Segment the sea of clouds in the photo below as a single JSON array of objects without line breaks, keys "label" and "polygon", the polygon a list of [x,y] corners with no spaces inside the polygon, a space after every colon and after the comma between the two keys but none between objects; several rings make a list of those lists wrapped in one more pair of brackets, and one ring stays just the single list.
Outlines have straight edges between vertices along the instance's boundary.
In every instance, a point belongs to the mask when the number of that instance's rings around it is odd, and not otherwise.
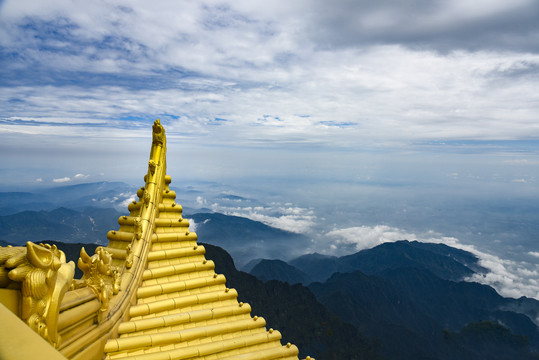
[{"label": "sea of clouds", "polygon": [[199,205],[223,214],[244,217],[261,222],[269,226],[292,232],[303,234],[312,238],[312,246],[305,249],[305,253],[317,252],[323,254],[339,256],[350,254],[385,243],[404,240],[443,244],[470,252],[478,258],[478,264],[489,271],[485,273],[477,273],[464,280],[480,283],[491,286],[499,292],[502,296],[516,298],[523,296],[539,299],[539,275],[538,252],[530,251],[526,255],[524,260],[511,260],[502,258],[499,254],[495,254],[474,244],[466,243],[455,237],[445,235],[434,230],[427,230],[423,232],[416,232],[397,227],[382,224],[376,225],[362,225],[347,227],[340,227],[336,226],[330,230],[325,229],[324,217],[317,214],[316,209],[310,208],[305,208],[293,203],[274,202],[264,205],[260,201],[238,196],[232,200],[228,198],[220,198],[209,200],[199,195],[196,200]]}]

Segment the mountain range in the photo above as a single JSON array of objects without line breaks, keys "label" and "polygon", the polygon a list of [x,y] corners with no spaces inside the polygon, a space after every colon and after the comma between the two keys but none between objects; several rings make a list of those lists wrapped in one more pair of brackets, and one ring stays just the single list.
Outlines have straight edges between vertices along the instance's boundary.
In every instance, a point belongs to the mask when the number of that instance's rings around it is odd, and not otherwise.
[{"label": "mountain range", "polygon": [[[259,260],[249,272],[262,280],[304,284],[326,308],[343,320],[355,326],[361,334],[381,342],[382,356],[394,359],[536,359],[539,346],[539,300],[523,297],[519,299],[503,298],[492,287],[462,280],[471,274],[484,271],[473,254],[441,244],[433,244],[405,241],[400,241],[393,243],[385,243],[376,247],[343,257],[331,257],[318,254],[305,255],[285,263],[279,260]],[[472,345],[471,338],[476,338],[477,346]]]},{"label": "mountain range", "polygon": [[350,255],[339,257],[324,255],[316,253],[303,255],[297,258],[290,260],[288,264],[284,264],[279,260],[256,259],[249,263],[242,269],[264,279],[274,279],[293,283],[298,282],[304,284],[316,281],[325,281],[335,273],[345,273],[359,270],[366,274],[376,274],[388,269],[397,268],[414,267],[427,269],[443,279],[458,280],[471,275],[476,272],[488,271],[479,265],[476,257],[471,253],[442,244],[421,243],[416,241],[411,242],[405,241],[400,241],[393,243],[386,243],[371,249],[364,250]]},{"label": "mountain range", "polygon": [[119,210],[125,210],[126,206],[125,202],[134,197],[138,188],[134,186],[121,182],[96,182],[79,184],[59,186],[23,192],[0,192],[0,216],[9,215],[24,211],[50,211],[55,209],[61,207],[77,210],[88,207],[107,208],[115,208]]},{"label": "mountain range", "polygon": [[[279,329],[284,335],[284,339],[299,345],[301,358],[309,355],[318,359],[436,359],[441,360],[494,359],[539,359],[539,300],[523,297],[516,299],[502,297],[491,287],[467,281],[471,275],[487,273],[474,254],[444,245],[402,240],[340,257],[317,254],[301,254],[311,240],[305,236],[285,231],[245,218],[208,212],[185,215],[195,228],[200,242],[205,242],[207,258],[216,261],[216,271],[227,276],[227,286],[238,289],[240,300],[251,304],[257,315],[265,317],[269,326]],[[0,193],[0,246],[24,244],[27,240],[52,242],[65,252],[68,260],[77,261],[82,245],[92,254],[98,244],[106,244],[106,231],[118,228],[117,220],[126,210],[103,205],[108,202],[119,206],[123,198],[118,191],[129,187],[121,183],[96,183],[63,187],[59,189],[34,193]]]},{"label": "mountain range", "polygon": [[123,214],[112,208],[87,207],[77,210],[62,207],[49,211],[44,210],[34,211],[28,210],[13,214],[0,216],[0,239],[10,243],[21,245],[29,241],[37,242],[48,240],[52,240],[70,243],[88,243],[107,244],[106,234],[109,230],[118,228],[118,218]]},{"label": "mountain range", "polygon": [[[232,256],[236,264],[241,267],[256,257],[279,258],[284,256],[290,258],[294,256],[294,247],[297,255],[301,253],[302,249],[309,245],[310,240],[307,236],[271,227],[260,222],[251,220],[243,217],[233,216],[216,213],[197,213],[183,216],[189,219],[191,224],[195,223],[194,230],[200,239],[211,244],[225,248]],[[283,254],[283,248],[287,248],[287,252]]]}]

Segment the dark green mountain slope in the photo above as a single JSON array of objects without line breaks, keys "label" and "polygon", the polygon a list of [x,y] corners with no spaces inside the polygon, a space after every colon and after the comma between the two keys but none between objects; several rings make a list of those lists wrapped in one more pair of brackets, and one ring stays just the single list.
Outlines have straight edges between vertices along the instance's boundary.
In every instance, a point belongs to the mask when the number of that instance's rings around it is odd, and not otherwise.
[{"label": "dark green mountain slope", "polygon": [[430,243],[426,243],[417,241],[409,241],[408,244],[413,247],[416,247],[420,249],[441,255],[445,257],[451,258],[464,265],[475,272],[485,272],[488,270],[478,265],[478,258],[473,254],[467,251],[460,249],[455,248],[444,244]]},{"label": "dark green mountain slope", "polygon": [[309,275],[313,281],[324,281],[336,272],[346,273],[358,270],[366,274],[375,274],[388,269],[395,269],[403,267],[410,267],[427,269],[442,278],[452,280],[460,280],[465,277],[471,275],[476,271],[484,270],[477,263],[477,259],[473,254],[441,244],[431,244],[403,240],[392,243],[385,243],[370,249],[363,250],[357,253],[337,258],[318,254],[305,255],[290,261],[290,264]]},{"label": "dark green mountain slope", "polygon": [[338,257],[319,254],[317,252],[316,253],[303,255],[288,262],[291,265],[309,275],[312,281],[326,281],[333,273],[340,272],[346,272],[351,269],[344,269],[340,263]]},{"label": "dark green mountain slope", "polygon": [[[531,350],[539,348],[538,328],[528,316],[503,310],[504,306],[516,300],[503,298],[490,287],[475,283],[457,282],[441,279],[426,269],[412,268],[401,268],[387,270],[376,275],[366,275],[358,271],[344,274],[336,273],[326,283],[313,283],[309,287],[322,303],[341,318],[351,322],[367,335],[379,339],[382,344],[384,353],[391,359],[476,359],[477,352],[469,351],[467,343],[461,341],[447,342],[447,331],[457,333],[469,323],[485,320],[505,325],[509,334],[529,339],[530,345],[523,350],[531,357]],[[510,341],[505,344],[507,353],[522,352],[522,343],[514,344]],[[484,349],[479,352],[489,359],[502,359],[495,351],[488,353]],[[491,343],[493,349],[501,344]],[[458,353],[460,357],[451,357]]]},{"label": "dark green mountain slope", "polygon": [[[290,232],[268,226],[260,222],[254,221],[246,218],[234,216],[229,216],[217,213],[199,213],[191,215],[183,215],[196,223],[196,232],[199,238],[214,245],[220,246],[227,249],[234,259],[239,268],[254,258],[282,258],[283,255],[290,258],[298,255],[309,243],[309,238],[303,235]],[[281,249],[287,249],[287,254],[283,254]]]},{"label": "dark green mountain slope", "polygon": [[294,284],[298,283],[307,284],[311,282],[309,276],[300,270],[292,266],[281,260],[269,260],[263,259],[248,272],[263,281],[277,280],[289,283],[290,284]]},{"label": "dark green mountain slope", "polygon": [[443,348],[447,358],[456,359],[470,358],[479,359],[522,360],[535,360],[539,359],[539,355],[529,353],[529,341],[527,337],[513,334],[511,331],[501,324],[489,321],[472,322],[467,325],[459,332],[444,331],[444,337]]},{"label": "dark green mountain slope", "polygon": [[371,360],[381,359],[376,343],[364,336],[353,326],[335,316],[319,303],[309,289],[299,284],[293,285],[278,281],[262,282],[252,275],[236,270],[232,259],[228,253],[219,247],[206,244],[206,257],[213,260],[216,265],[216,272],[224,274],[227,279],[227,286],[237,289],[239,293],[239,301],[247,302],[253,307],[253,315],[259,315],[265,318],[269,327],[275,328],[282,332],[285,339],[298,345],[301,359],[308,355],[318,359],[337,360],[348,359],[352,360],[367,359]]}]

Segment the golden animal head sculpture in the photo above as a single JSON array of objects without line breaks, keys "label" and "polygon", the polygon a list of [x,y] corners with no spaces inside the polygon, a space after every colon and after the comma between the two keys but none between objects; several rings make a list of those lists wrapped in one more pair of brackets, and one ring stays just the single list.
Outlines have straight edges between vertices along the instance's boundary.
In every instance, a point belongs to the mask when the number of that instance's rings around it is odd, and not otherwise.
[{"label": "golden animal head sculpture", "polygon": [[0,273],[7,273],[9,279],[15,283],[20,283],[22,295],[21,318],[34,330],[54,345],[58,344],[59,340],[57,332],[58,310],[63,296],[69,287],[74,275],[74,262],[66,263],[65,254],[54,245],[44,244],[37,245],[31,242],[27,242],[26,247],[8,248],[0,248],[0,264],[4,270]]},{"label": "golden animal head sculpture", "polygon": [[96,293],[101,303],[101,311],[106,311],[108,308],[108,304],[111,297],[119,292],[120,285],[119,280],[119,270],[111,266],[112,260],[112,255],[101,246],[96,248],[94,255],[90,257],[83,247],[80,252],[80,257],[77,265],[83,273],[82,279],[76,287],[88,286]]}]

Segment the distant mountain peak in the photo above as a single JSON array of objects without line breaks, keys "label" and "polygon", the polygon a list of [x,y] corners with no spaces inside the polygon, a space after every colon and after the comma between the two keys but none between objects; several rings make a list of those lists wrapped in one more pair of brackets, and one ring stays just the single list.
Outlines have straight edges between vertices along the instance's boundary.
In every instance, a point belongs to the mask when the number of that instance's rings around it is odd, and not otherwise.
[{"label": "distant mountain peak", "polygon": [[384,270],[405,267],[415,267],[429,270],[444,279],[459,280],[476,272],[483,270],[478,264],[478,259],[474,254],[442,244],[424,243],[417,241],[401,240],[394,242],[386,242],[370,249],[365,249],[353,254],[337,257],[317,253],[302,255],[288,262],[310,276],[313,281],[324,281],[336,272],[344,273],[359,270],[367,274],[375,274]]},{"label": "distant mountain peak", "polygon": [[263,281],[273,280],[277,280],[293,284],[299,283],[306,284],[310,283],[310,279],[307,274],[291,265],[281,260],[273,260],[263,259],[251,269],[250,273]]}]

